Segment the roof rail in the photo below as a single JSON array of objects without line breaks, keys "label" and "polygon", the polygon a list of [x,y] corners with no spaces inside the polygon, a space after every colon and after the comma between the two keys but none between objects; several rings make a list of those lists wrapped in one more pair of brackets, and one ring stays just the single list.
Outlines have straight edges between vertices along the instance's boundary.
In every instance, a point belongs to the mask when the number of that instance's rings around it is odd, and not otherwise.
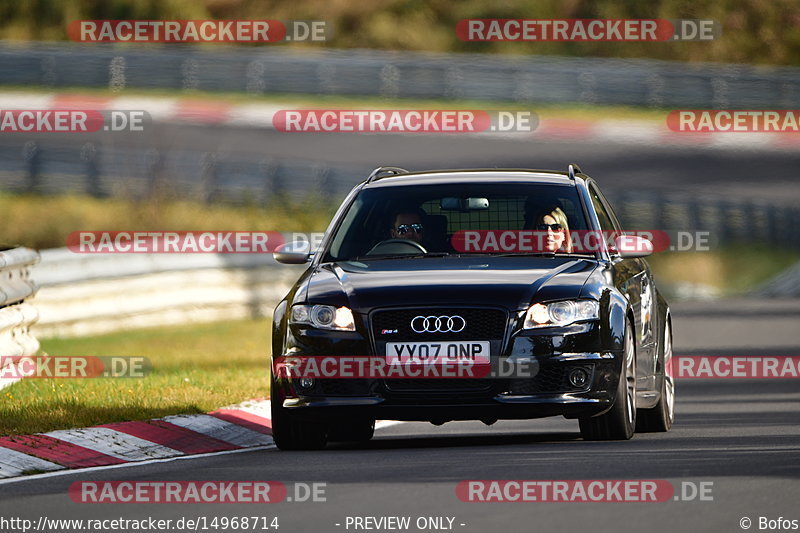
[{"label": "roof rail", "polygon": [[575,175],[581,173],[583,173],[577,164],[569,164],[568,167],[568,176],[571,181],[575,181]]},{"label": "roof rail", "polygon": [[366,183],[370,183],[377,180],[388,176],[401,174],[408,173],[408,170],[399,167],[387,166],[383,166],[375,169],[369,176],[366,181]]}]

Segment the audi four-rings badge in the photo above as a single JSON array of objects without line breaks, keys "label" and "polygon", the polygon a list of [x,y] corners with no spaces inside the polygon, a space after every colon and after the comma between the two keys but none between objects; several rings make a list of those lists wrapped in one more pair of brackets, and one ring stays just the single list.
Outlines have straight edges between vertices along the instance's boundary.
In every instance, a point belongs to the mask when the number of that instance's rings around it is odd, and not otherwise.
[{"label": "audi four-rings badge", "polygon": [[463,331],[466,325],[466,320],[462,317],[457,315],[453,316],[444,316],[416,316],[411,321],[411,328],[416,333],[457,333]]}]

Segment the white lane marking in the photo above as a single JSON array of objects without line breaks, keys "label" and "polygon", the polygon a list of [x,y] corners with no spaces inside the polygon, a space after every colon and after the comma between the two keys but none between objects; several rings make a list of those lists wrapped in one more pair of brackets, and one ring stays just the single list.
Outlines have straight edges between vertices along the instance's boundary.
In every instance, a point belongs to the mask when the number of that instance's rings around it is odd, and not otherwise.
[{"label": "white lane marking", "polygon": [[160,463],[165,463],[178,460],[201,458],[237,453],[250,452],[277,448],[273,445],[242,449],[188,455],[183,455],[169,458],[155,459],[111,465],[73,469],[68,469],[45,473],[5,479],[0,479],[0,485],[13,483],[31,480],[35,480],[58,476],[64,476],[83,473],[91,471],[107,470],[121,468],[135,467]]},{"label": "white lane marking", "polygon": [[170,457],[182,454],[182,452],[130,435],[108,428],[94,427],[90,428],[67,430],[60,430],[47,433],[45,435],[112,456],[127,461],[138,461],[149,459]]},{"label": "white lane marking", "polygon": [[64,469],[65,467],[15,450],[4,448],[0,448],[0,478],[12,477],[21,475],[24,471],[31,470],[36,470],[51,471]]},{"label": "white lane marking", "polygon": [[162,418],[162,420],[211,437],[242,447],[249,447],[273,444],[272,437],[220,419],[209,415],[202,414],[200,415],[175,415]]}]

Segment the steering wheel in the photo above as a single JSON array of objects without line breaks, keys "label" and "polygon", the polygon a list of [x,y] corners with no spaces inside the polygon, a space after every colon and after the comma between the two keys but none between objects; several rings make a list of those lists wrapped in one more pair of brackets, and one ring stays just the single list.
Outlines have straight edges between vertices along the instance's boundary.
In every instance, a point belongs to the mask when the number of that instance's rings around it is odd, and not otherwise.
[{"label": "steering wheel", "polygon": [[408,255],[421,253],[426,254],[427,250],[419,243],[413,240],[397,238],[392,238],[380,242],[373,247],[366,255]]}]

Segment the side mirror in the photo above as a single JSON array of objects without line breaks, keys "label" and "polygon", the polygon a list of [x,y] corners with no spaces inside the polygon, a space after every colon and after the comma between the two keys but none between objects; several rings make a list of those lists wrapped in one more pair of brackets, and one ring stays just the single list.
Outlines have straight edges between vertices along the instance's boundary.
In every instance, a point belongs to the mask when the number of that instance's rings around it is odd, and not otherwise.
[{"label": "side mirror", "polygon": [[311,256],[310,249],[310,245],[308,241],[295,241],[281,245],[273,252],[273,256],[277,262],[285,264],[303,264],[308,262]]},{"label": "side mirror", "polygon": [[631,235],[621,235],[615,239],[615,246],[621,258],[639,258],[648,256],[653,253],[653,246],[650,241],[639,236]]}]

